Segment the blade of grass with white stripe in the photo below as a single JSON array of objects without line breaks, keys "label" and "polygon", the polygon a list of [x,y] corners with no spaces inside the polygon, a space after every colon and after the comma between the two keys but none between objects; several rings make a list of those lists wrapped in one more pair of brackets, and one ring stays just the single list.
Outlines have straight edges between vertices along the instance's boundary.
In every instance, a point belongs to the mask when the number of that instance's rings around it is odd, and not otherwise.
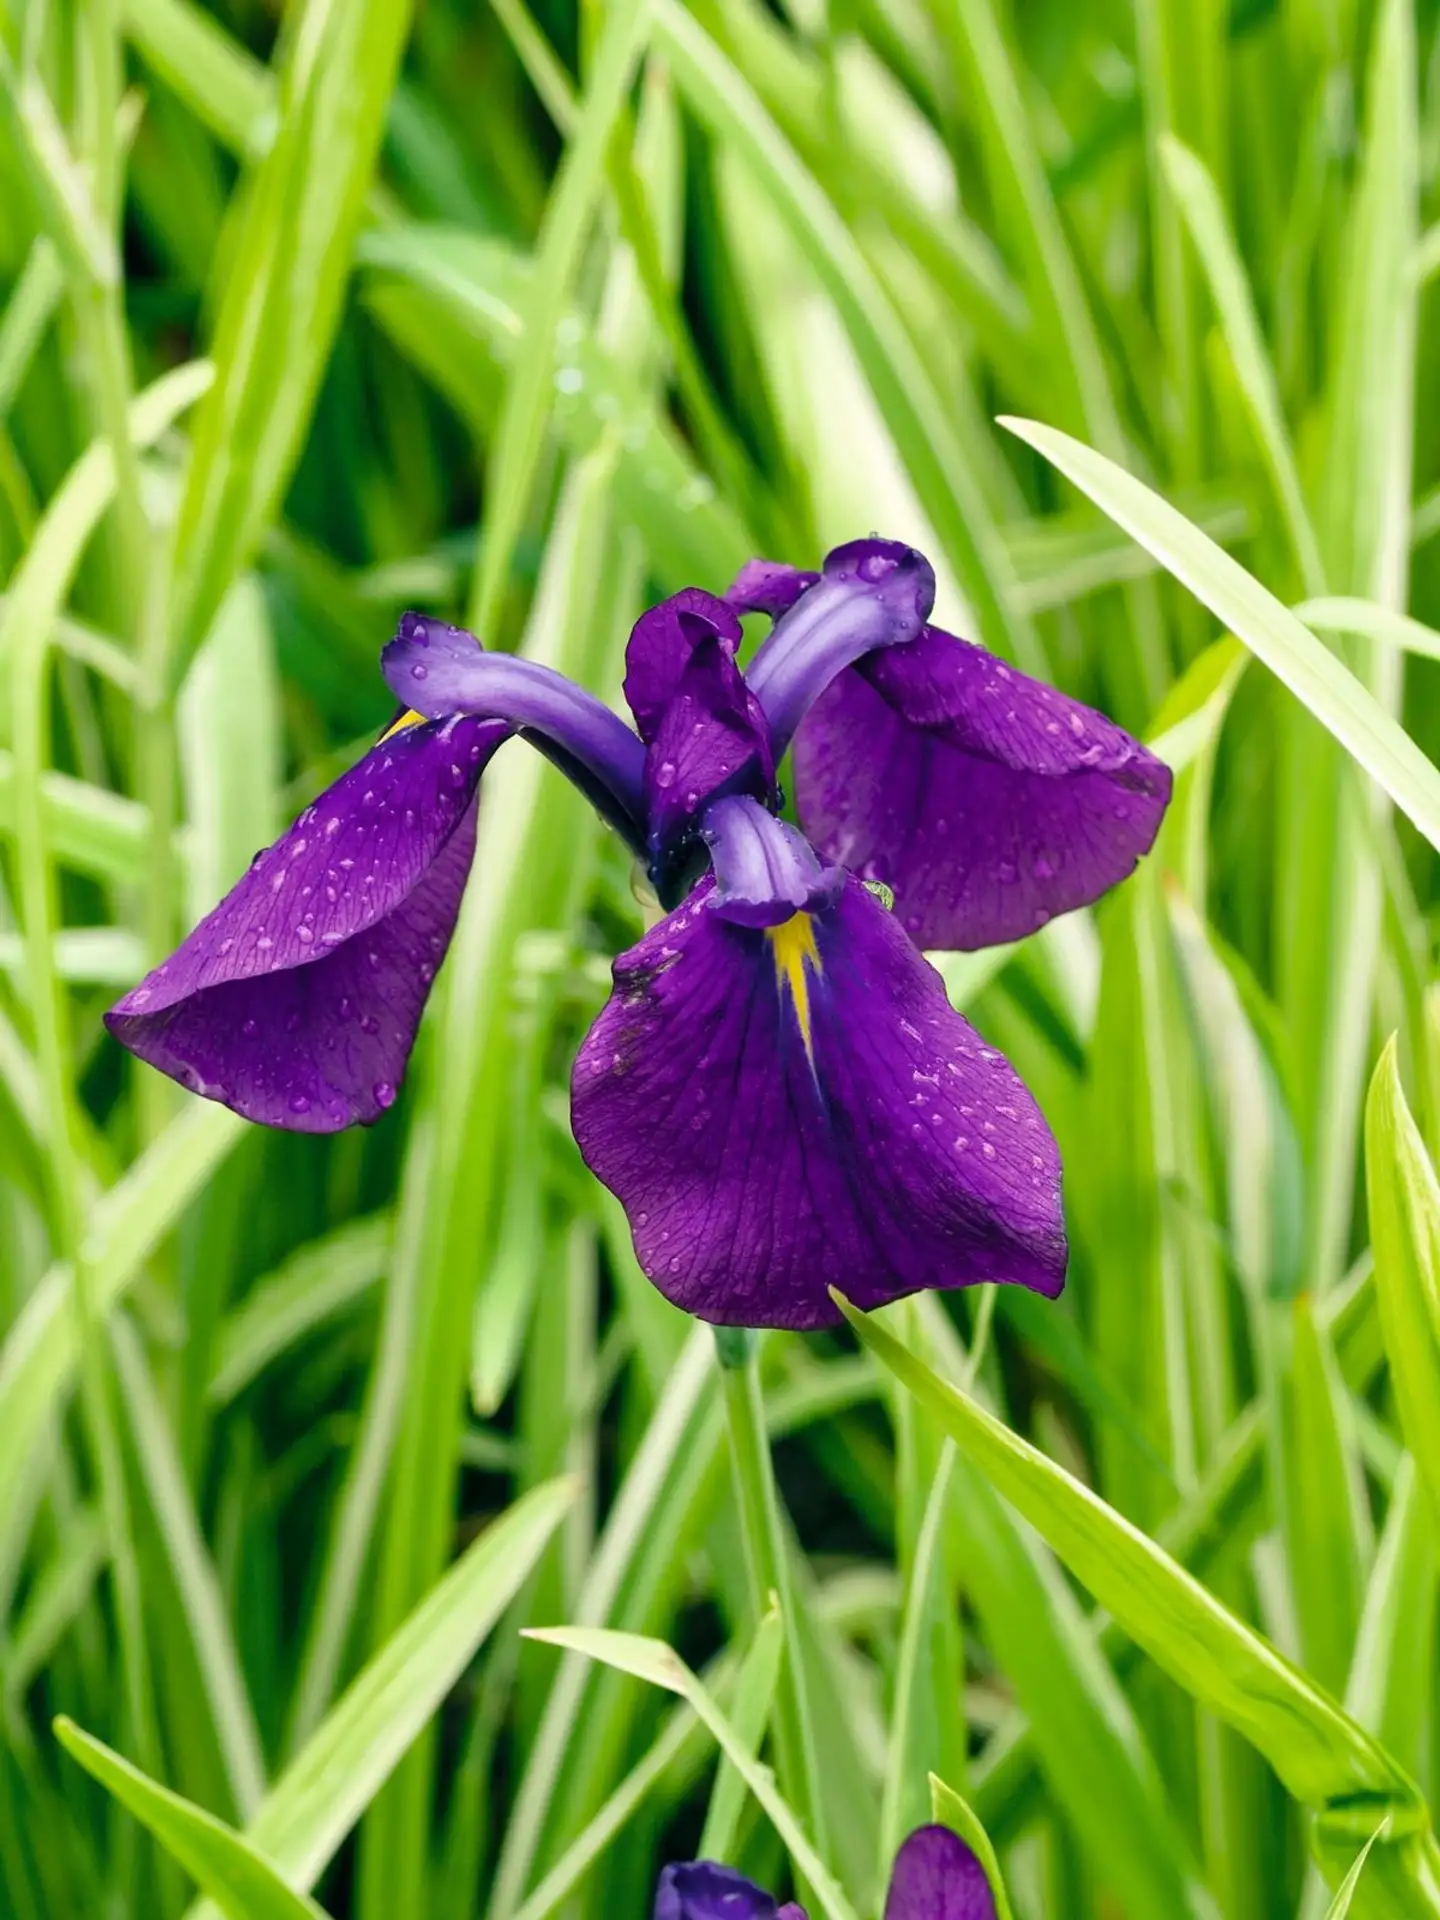
[{"label": "blade of grass with white stripe", "polygon": [[[246,1134],[245,1122],[217,1104],[195,1102],[188,1105],[160,1138],[94,1206],[81,1255],[89,1266],[94,1312],[102,1318],[133,1285],[144,1262]],[[0,1348],[0,1458],[22,1461],[43,1444],[51,1423],[63,1412],[75,1382],[77,1346],[70,1265],[53,1266],[30,1296]],[[7,1537],[14,1505],[23,1496],[22,1475],[0,1474],[0,1539]]]},{"label": "blade of grass with white stripe", "polygon": [[1067,435],[1036,422],[1003,418],[1000,423],[1031,445],[1153,555],[1283,682],[1379,785],[1433,845],[1440,849],[1440,773],[1372,694],[1274,595],[1160,496],[1112,462]]},{"label": "blade of grass with white stripe", "polygon": [[730,144],[756,176],[827,291],[850,339],[912,482],[975,615],[979,638],[1007,658],[1038,659],[1037,643],[1021,613],[1009,562],[983,497],[948,420],[947,409],[882,286],[819,182],[804,166],[739,73],[677,0],[655,0],[656,39],[673,65],[677,84],[693,109],[719,139]]},{"label": "blade of grass with white stripe", "polygon": [[339,320],[355,237],[411,15],[408,0],[352,0],[345,6],[310,0],[288,21],[274,142],[239,187],[243,212],[223,261],[224,281],[213,343],[216,383],[195,421],[194,443],[175,529],[176,562],[170,589],[166,683],[176,687],[237,574],[249,560],[276,511],[299,454]]},{"label": "blade of grass with white stripe", "polygon": [[1367,1100],[1365,1126],[1367,1184],[1375,1260],[1376,1288],[1392,1384],[1405,1438],[1440,1520],[1440,1186],[1408,1107],[1400,1080],[1396,1042],[1390,1039],[1377,1066]]},{"label": "blade of grass with white stripe", "polygon": [[389,1266],[393,1228],[388,1211],[352,1221],[292,1254],[277,1271],[256,1284],[222,1324],[206,1396],[216,1408],[230,1402],[279,1355],[326,1319],[345,1310],[377,1284]]},{"label": "blade of grass with white stripe", "polygon": [[322,1909],[306,1896],[292,1890],[260,1850],[211,1815],[163,1787],[62,1716],[54,1725],[57,1738],[66,1751],[145,1825],[230,1920],[326,1920]]},{"label": "blade of grass with white stripe", "polygon": [[1400,1913],[1440,1884],[1440,1855],[1419,1790],[1392,1757],[1315,1684],[1188,1575],[1160,1548],[1038,1449],[936,1375],[880,1326],[835,1296],[858,1339],[925,1404],[975,1467],[1030,1521],[1097,1601],[1174,1681],[1263,1752],[1291,1795],[1314,1812],[1316,1849],[1337,1882],[1336,1851],[1368,1835],[1388,1811],[1392,1836],[1377,1857],[1376,1877],[1400,1904],[1375,1909]]},{"label": "blade of grass with white stripe", "polygon": [[605,157],[649,32],[649,0],[619,0],[607,10],[585,99],[549,199],[525,307],[525,335],[508,381],[504,406],[490,454],[487,479],[488,509],[467,620],[486,644],[494,645],[496,621],[543,445],[552,392],[556,329],[570,300],[586,237],[606,188]]},{"label": "blade of grass with white stripe", "polygon": [[[516,1501],[480,1535],[349,1687],[271,1789],[244,1833],[246,1839],[273,1861],[289,1885],[308,1890],[519,1591],[574,1500],[578,1488],[569,1480],[552,1480]],[[191,1910],[188,1920],[215,1920],[213,1909],[202,1903]]]},{"label": "blade of grass with white stripe", "polygon": [[686,1699],[713,1736],[779,1834],[798,1870],[811,1888],[827,1920],[856,1920],[854,1910],[812,1845],[794,1812],[776,1788],[771,1770],[754,1758],[732,1724],[720,1711],[708,1691],[680,1657],[664,1642],[636,1634],[584,1627],[528,1628],[524,1637],[585,1655]]},{"label": "blade of grass with white stripe", "polygon": [[1252,427],[1286,525],[1305,594],[1317,597],[1325,591],[1325,570],[1292,449],[1273,368],[1261,330],[1250,284],[1216,184],[1199,157],[1172,135],[1165,134],[1158,145],[1168,185],[1181,210],[1202,265]]},{"label": "blade of grass with white stripe", "polygon": [[163,1541],[198,1667],[211,1732],[237,1812],[247,1820],[261,1801],[265,1786],[265,1768],[260,1736],[213,1565],[167,1419],[141,1343],[124,1316],[117,1316],[111,1327],[112,1348],[132,1449]]}]

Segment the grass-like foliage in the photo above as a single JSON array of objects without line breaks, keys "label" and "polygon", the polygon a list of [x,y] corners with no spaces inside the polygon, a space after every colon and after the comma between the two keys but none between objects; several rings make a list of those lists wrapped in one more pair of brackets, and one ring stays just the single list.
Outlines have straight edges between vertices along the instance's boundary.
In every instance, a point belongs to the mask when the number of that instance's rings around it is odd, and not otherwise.
[{"label": "grass-like foliage", "polygon": [[[661,1864],[706,1854],[832,1920],[875,1920],[899,1842],[932,1816],[967,1837],[1014,1920],[1399,1920],[1440,1913],[1440,1620],[1439,570],[1440,7],[1429,0],[513,0],[0,0],[0,1913],[8,1919],[646,1920]],[[925,1296],[817,1335],[769,1334],[738,1370],[652,1288],[566,1127],[569,1062],[644,914],[626,851],[540,758],[506,750],[486,774],[477,866],[407,1085],[377,1127],[324,1139],[251,1129],[121,1054],[100,1018],[388,720],[376,656],[407,606],[459,621],[615,700],[630,623],[682,585],[721,589],[754,553],[802,565],[873,527],[935,558],[943,623],[1109,712],[1175,768],[1175,798],[1155,852],[1113,897],[999,953],[934,956],[954,1001],[1025,1076],[1061,1145],[1073,1256],[1060,1302],[1000,1289]]]}]

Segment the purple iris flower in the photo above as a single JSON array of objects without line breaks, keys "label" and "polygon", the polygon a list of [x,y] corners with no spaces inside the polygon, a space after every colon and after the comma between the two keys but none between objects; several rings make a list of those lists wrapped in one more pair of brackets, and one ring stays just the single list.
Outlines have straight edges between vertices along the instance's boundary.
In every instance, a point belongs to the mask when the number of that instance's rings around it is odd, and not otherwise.
[{"label": "purple iris flower", "polygon": [[[936,1825],[919,1828],[907,1838],[895,1860],[883,1920],[996,1920],[997,1906],[986,1872],[970,1848],[952,1830]],[[731,1869],[704,1861],[667,1866],[661,1873],[652,1920],[807,1920],[803,1909],[792,1903],[779,1908],[773,1898]]]},{"label": "purple iris flower", "polygon": [[[254,1121],[315,1133],[373,1121],[396,1098],[431,982],[450,942],[473,854],[481,776],[496,748],[518,732],[577,783],[646,864],[666,914],[614,967],[614,992],[579,1050],[572,1086],[573,1127],[584,1158],[624,1204],[644,1271],[676,1303],[713,1323],[804,1328],[834,1323],[831,1284],[867,1309],[918,1289],[1002,1280],[1057,1294],[1067,1262],[1057,1148],[1037,1107],[1011,1067],[953,1009],[919,945],[971,947],[1013,939],[1107,890],[1151,845],[1170,793],[1169,770],[1104,717],[927,624],[935,589],[929,563],[903,544],[870,538],[834,550],[819,574],[753,561],[723,598],[689,588],[643,614],[628,643],[625,692],[636,727],[546,667],[484,649],[465,631],[407,614],[382,663],[403,717],[265,853],[180,948],[106,1015],[110,1030],[139,1057]],[[766,611],[774,624],[746,672],[737,664],[741,612]],[[792,745],[800,830],[779,817],[778,765]],[[867,881],[894,891],[890,912]]]}]

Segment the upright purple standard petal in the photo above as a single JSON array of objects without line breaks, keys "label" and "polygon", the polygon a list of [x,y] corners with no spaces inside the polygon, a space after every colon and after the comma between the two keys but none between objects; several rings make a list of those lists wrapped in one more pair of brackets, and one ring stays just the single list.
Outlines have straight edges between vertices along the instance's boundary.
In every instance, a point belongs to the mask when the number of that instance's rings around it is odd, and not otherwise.
[{"label": "upright purple standard petal", "polygon": [[819,573],[794,568],[783,563],[754,559],[745,563],[724,596],[725,601],[741,613],[762,612],[777,620],[799,597],[819,580]]},{"label": "upright purple standard petal", "polygon": [[646,611],[635,624],[627,646],[624,692],[642,739],[651,742],[697,644],[712,638],[733,658],[742,636],[738,614],[725,601],[699,588],[686,588]]},{"label": "upright purple standard petal", "polygon": [[973,949],[1022,938],[1058,914],[1091,902],[1128,875],[1153,842],[1171,793],[1170,769],[1106,717],[940,630],[926,628],[921,639],[866,658],[837,677],[803,722],[795,741],[796,805],[807,835],[824,856],[893,888],[900,922],[921,946]]},{"label": "upright purple standard petal", "polygon": [[982,1865],[960,1836],[941,1826],[924,1826],[911,1834],[901,1848],[895,1862],[883,1920],[996,1920],[997,1909],[994,1895]]},{"label": "upright purple standard petal", "polygon": [[732,1868],[705,1861],[669,1865],[663,1869],[658,1883],[653,1920],[807,1920],[802,1908],[790,1903],[778,1909],[774,1899]]},{"label": "upright purple standard petal", "polygon": [[652,872],[664,895],[671,860],[715,796],[738,792],[766,795],[773,784],[774,764],[765,718],[733,658],[717,637],[707,635],[694,646],[658,719],[646,750],[644,789]]},{"label": "upright purple standard petal", "polygon": [[716,883],[709,879],[614,965],[615,991],[582,1045],[572,1080],[573,1130],[588,1165],[625,1205],[642,1268],[675,1304],[715,1324],[812,1328],[836,1322],[829,1285],[867,1309],[914,1291],[988,1281],[1014,1281],[1053,1296],[1062,1288],[1066,1258],[1057,1146],[1015,1071],[950,1007],[938,976],[861,882],[848,878],[835,904],[763,929],[736,924],[715,910]]},{"label": "upright purple standard petal", "polygon": [[126,1048],[196,1092],[219,1101],[251,1120],[298,1131],[327,1132],[374,1119],[395,1100],[430,986],[452,935],[474,849],[477,785],[486,762],[511,730],[503,723],[458,717],[408,726],[390,734],[307,809],[167,960],[109,1011],[105,1023]]},{"label": "upright purple standard petal", "polygon": [[[746,674],[768,721],[775,755],[781,757],[805,715],[837,674],[852,662],[873,651],[907,644],[919,635],[935,601],[935,575],[928,561],[915,548],[876,537],[849,542],[826,555],[821,577],[794,600],[755,655]],[[772,579],[761,588],[779,595],[779,584]]]}]

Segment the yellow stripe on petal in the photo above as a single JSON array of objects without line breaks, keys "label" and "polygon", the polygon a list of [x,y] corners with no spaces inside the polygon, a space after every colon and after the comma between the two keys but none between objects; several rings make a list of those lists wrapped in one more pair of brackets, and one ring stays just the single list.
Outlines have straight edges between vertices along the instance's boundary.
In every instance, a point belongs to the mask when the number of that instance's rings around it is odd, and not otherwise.
[{"label": "yellow stripe on petal", "polygon": [[380,737],[381,744],[403,730],[425,723],[425,716],[413,710],[407,710],[390,725]]},{"label": "yellow stripe on petal", "polygon": [[780,925],[765,930],[770,943],[778,980],[788,992],[795,1011],[803,1043],[813,1068],[811,1016],[807,967],[819,976],[823,969],[815,938],[812,916],[802,910]]}]

